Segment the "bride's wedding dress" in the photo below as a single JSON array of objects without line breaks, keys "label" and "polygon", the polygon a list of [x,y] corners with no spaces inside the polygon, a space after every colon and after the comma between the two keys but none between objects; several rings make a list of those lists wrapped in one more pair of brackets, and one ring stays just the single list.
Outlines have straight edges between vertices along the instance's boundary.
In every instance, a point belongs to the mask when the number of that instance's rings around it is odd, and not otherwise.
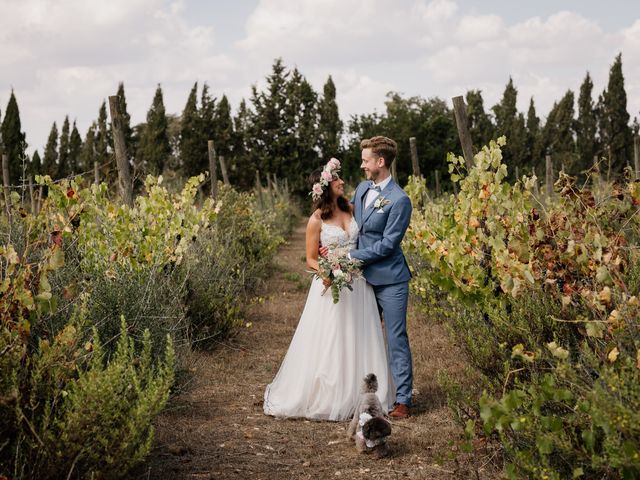
[{"label": "bride's wedding dress", "polygon": [[[378,395],[384,408],[388,410],[395,400],[395,390],[392,383],[380,319],[373,290],[363,277],[353,280],[353,291],[342,289],[338,303],[334,305],[330,290],[321,296],[324,286],[320,279],[313,279],[303,312],[287,353],[274,380],[267,386],[264,397],[264,413],[278,417],[302,417],[320,420],[345,420],[352,416],[359,398],[362,379],[367,373],[375,373],[379,384]],[[352,217],[348,233],[339,226],[323,223],[320,236],[321,244],[330,248],[341,247],[353,248],[356,244],[358,235],[358,225]]]}]

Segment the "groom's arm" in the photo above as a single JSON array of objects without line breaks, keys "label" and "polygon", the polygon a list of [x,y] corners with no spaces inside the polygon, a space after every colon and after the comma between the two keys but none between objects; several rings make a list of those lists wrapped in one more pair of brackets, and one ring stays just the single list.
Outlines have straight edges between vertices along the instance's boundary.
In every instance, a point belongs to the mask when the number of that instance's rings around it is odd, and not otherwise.
[{"label": "groom's arm", "polygon": [[404,196],[393,204],[381,239],[377,241],[371,246],[367,248],[351,250],[350,256],[361,261],[366,265],[380,260],[392,254],[399,246],[410,223],[412,208],[411,203],[408,197]]}]

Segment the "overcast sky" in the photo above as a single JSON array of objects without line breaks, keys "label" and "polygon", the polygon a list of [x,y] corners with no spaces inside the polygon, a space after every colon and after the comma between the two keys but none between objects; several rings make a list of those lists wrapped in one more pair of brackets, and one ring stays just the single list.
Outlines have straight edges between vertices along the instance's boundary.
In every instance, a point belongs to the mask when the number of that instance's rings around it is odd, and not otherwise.
[{"label": "overcast sky", "polygon": [[519,109],[525,110],[532,95],[543,117],[568,88],[577,91],[588,70],[594,79],[596,96],[605,88],[610,65],[621,51],[630,116],[640,116],[640,0],[538,0],[534,2],[498,0],[240,0],[234,2],[217,0],[0,0],[0,109],[3,115],[12,87],[16,94],[30,151],[42,150],[53,120],[60,126],[66,114],[77,121],[82,136],[96,116],[102,100],[116,92],[118,82],[123,80],[132,123],[144,121],[157,84],[162,84],[167,111],[180,114],[194,81],[207,82],[216,97],[226,93],[235,109],[241,98],[249,96],[252,83],[262,84],[275,58],[281,56],[288,67],[297,66],[319,91],[330,74],[336,83],[341,116],[347,121],[350,114],[381,111],[387,91],[448,99],[471,88],[482,90],[487,109],[498,101],[510,74],[517,86]]}]

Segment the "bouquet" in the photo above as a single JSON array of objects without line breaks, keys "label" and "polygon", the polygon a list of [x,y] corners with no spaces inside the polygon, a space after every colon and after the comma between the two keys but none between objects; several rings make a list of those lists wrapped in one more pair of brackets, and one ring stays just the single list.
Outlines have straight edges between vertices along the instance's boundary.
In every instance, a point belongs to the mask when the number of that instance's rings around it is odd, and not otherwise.
[{"label": "bouquet", "polygon": [[[338,303],[340,292],[343,288],[347,288],[352,291],[353,289],[352,285],[353,279],[361,276],[360,261],[349,257],[347,251],[343,249],[329,250],[326,256],[319,256],[318,260],[319,266],[319,271],[315,273],[315,277],[323,279],[328,279],[332,281],[330,286],[333,300],[333,303]],[[325,294],[329,287],[325,287],[321,295]]]}]

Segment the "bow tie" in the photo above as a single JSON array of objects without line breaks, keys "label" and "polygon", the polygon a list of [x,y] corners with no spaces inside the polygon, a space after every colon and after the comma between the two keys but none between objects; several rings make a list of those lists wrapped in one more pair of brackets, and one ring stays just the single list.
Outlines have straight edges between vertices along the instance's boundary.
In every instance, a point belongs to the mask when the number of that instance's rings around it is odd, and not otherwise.
[{"label": "bow tie", "polygon": [[369,190],[374,190],[378,192],[381,192],[381,190],[380,186],[374,185],[376,184],[372,184],[369,186]]}]

